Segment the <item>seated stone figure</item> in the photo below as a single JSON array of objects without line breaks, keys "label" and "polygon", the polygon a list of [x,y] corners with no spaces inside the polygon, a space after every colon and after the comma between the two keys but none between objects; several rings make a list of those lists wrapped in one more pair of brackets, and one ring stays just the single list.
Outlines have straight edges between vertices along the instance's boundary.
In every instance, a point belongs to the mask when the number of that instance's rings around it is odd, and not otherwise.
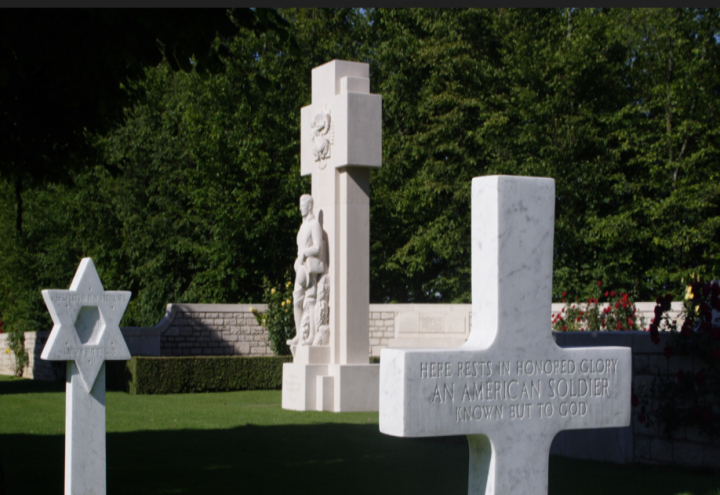
[{"label": "seated stone figure", "polygon": [[313,214],[313,197],[307,194],[300,197],[300,210],[303,220],[297,236],[298,255],[294,265],[296,275],[293,293],[293,305],[296,330],[296,336],[287,342],[289,346],[304,345],[327,345],[328,328],[326,324],[328,313],[327,303],[326,248],[323,238],[323,231],[320,223]]}]

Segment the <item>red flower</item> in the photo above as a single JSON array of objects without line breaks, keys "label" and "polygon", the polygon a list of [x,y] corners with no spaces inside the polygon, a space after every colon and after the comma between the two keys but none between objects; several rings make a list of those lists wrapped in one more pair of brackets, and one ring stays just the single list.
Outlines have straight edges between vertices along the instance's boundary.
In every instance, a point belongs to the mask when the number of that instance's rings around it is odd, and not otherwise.
[{"label": "red flower", "polygon": [[669,360],[674,354],[674,348],[668,344],[667,344],[664,349],[664,351],[665,357]]},{"label": "red flower", "polygon": [[614,309],[619,309],[619,304],[617,301],[614,306],[616,308]]},{"label": "red flower", "polygon": [[610,295],[613,297],[617,294],[616,293],[615,291],[612,291]]},{"label": "red flower", "polygon": [[604,294],[606,298],[607,296],[608,298],[609,293],[607,290]]},{"label": "red flower", "polygon": [[579,311],[581,312],[579,313],[581,316],[585,314],[584,313],[583,311]]},{"label": "red flower", "polygon": [[618,322],[617,325],[617,330],[621,330],[622,328],[622,326],[620,322]]},{"label": "red flower", "polygon": [[581,317],[577,317],[577,322],[581,322]]},{"label": "red flower", "polygon": [[597,284],[598,287],[601,287],[602,285],[602,281],[598,281]]},{"label": "red flower", "polygon": [[561,302],[565,302],[565,298],[563,297],[561,300]]},{"label": "red flower", "polygon": [[629,319],[628,320],[628,326],[631,327],[632,327],[634,323],[633,320]]},{"label": "red flower", "polygon": [[563,307],[561,310],[561,312],[564,312],[566,308]]},{"label": "red flower", "polygon": [[567,294],[567,291],[563,291],[562,295],[564,298]]},{"label": "red flower", "polygon": [[696,372],[695,379],[696,383],[700,386],[704,386],[706,379],[704,372],[702,370],[697,373]]},{"label": "red flower", "polygon": [[566,330],[566,326],[563,326],[562,329],[563,332],[567,331]]}]

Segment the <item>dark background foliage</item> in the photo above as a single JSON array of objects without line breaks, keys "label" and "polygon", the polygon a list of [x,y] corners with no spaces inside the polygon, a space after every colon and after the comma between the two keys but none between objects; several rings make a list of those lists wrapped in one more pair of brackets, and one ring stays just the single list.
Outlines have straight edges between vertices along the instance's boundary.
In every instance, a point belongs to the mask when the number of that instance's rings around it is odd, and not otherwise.
[{"label": "dark background foliage", "polygon": [[[299,176],[299,110],[310,102],[311,69],[335,58],[369,62],[372,92],[383,95],[383,167],[371,175],[371,301],[376,302],[470,302],[470,180],[478,175],[505,174],[553,177],[557,183],[554,296],[588,297],[598,282],[641,301],[672,291],[679,297],[689,275],[718,279],[720,101],[719,11],[710,9],[282,9],[275,11],[148,11],[126,11],[116,18],[94,11],[43,11],[14,18],[3,11],[1,40],[0,113],[4,153],[0,160],[0,224],[5,240],[0,245],[0,310],[10,326],[27,330],[45,328],[50,324],[40,296],[41,288],[68,287],[81,256],[92,256],[106,287],[134,292],[123,325],[152,325],[160,319],[167,302],[228,303],[261,301],[263,277],[281,284],[294,259],[298,196],[311,190],[308,179]],[[56,42],[57,50],[38,55],[44,45],[18,33],[27,25]],[[95,16],[87,29],[73,28],[83,16]]]}]

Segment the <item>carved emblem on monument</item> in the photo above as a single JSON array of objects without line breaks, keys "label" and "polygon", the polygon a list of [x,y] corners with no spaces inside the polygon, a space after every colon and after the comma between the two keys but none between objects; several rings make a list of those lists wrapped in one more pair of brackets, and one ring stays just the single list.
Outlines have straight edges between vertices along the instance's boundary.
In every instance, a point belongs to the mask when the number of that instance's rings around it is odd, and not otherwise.
[{"label": "carved emblem on monument", "polygon": [[297,236],[298,256],[294,265],[296,276],[293,293],[294,315],[296,330],[296,336],[287,342],[293,351],[297,345],[327,345],[329,340],[329,332],[328,319],[329,311],[328,300],[329,296],[327,272],[327,247],[321,223],[313,216],[313,200],[311,195],[303,195],[300,199],[300,210],[303,218],[303,222]]},{"label": "carved emblem on monument", "polygon": [[326,165],[326,160],[330,158],[331,146],[334,142],[334,126],[331,117],[330,110],[320,110],[310,122],[313,131],[312,136],[312,151],[315,161],[319,163],[319,168],[324,169]]}]

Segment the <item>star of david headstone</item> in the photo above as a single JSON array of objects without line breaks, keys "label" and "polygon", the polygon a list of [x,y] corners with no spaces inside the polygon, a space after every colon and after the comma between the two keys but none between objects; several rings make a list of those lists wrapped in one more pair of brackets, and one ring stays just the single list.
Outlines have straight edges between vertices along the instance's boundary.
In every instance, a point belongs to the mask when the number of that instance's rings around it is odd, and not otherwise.
[{"label": "star of david headstone", "polygon": [[43,290],[42,294],[54,324],[53,328],[41,355],[42,359],[58,361],[75,361],[87,392],[91,391],[100,370],[105,360],[128,360],[131,356],[120,329],[119,324],[131,297],[131,291],[105,291],[92,260],[85,257],[80,263],[69,290]]},{"label": "star of david headstone", "polygon": [[560,430],[627,426],[630,421],[631,349],[623,347],[559,348],[553,340],[550,325],[555,193],[554,180],[542,178],[495,176],[472,179],[472,331],[465,345],[455,349],[382,349],[381,354],[379,423],[381,432],[400,437],[467,435],[470,453],[468,494],[547,495],[549,451],[553,439]]}]

